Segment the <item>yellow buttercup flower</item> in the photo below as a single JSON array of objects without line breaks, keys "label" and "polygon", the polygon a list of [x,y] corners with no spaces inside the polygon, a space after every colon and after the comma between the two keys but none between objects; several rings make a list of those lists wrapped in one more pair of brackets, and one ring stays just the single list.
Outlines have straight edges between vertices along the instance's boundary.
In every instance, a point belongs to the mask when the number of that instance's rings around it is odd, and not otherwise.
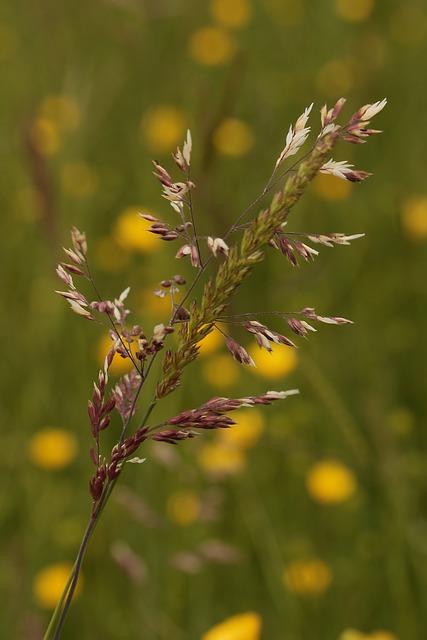
[{"label": "yellow buttercup flower", "polygon": [[187,526],[198,520],[201,506],[199,497],[194,491],[186,490],[181,490],[173,493],[169,498],[167,505],[167,511],[170,519],[174,522],[182,526]]},{"label": "yellow buttercup flower", "polygon": [[287,589],[292,592],[299,595],[320,595],[327,591],[333,579],[331,568],[324,561],[319,558],[312,558],[308,559],[291,561],[286,567],[283,574],[284,583]]},{"label": "yellow buttercup flower", "polygon": [[215,66],[223,64],[229,61],[233,56],[235,49],[235,43],[231,36],[225,31],[216,27],[205,27],[199,29],[193,33],[189,43],[189,52],[192,58],[200,64],[207,66]]},{"label": "yellow buttercup flower", "polygon": [[335,176],[326,174],[318,174],[313,181],[312,186],[315,195],[324,200],[331,201],[338,201],[346,199],[350,193],[352,188],[352,184],[348,180],[344,180]]},{"label": "yellow buttercup flower", "polygon": [[162,244],[158,237],[148,231],[152,223],[139,216],[138,213],[149,213],[146,208],[138,207],[128,207],[121,212],[114,226],[113,235],[114,240],[118,245],[124,249],[146,252],[152,252],[160,249]]},{"label": "yellow buttercup flower", "polygon": [[227,446],[226,444],[219,442],[217,443],[211,443],[203,445],[198,452],[198,460],[200,467],[210,475],[222,477],[223,476],[235,475],[243,471],[245,467],[245,457],[242,451],[234,447]]},{"label": "yellow buttercup flower", "polygon": [[[66,584],[70,573],[72,569],[72,565],[68,563],[58,563],[46,567],[38,572],[34,580],[33,587],[33,592],[35,600],[40,607],[47,609],[54,609],[61,595]],[[81,591],[82,585],[82,578],[80,574],[74,596],[78,595]]]},{"label": "yellow buttercup flower", "polygon": [[213,627],[204,634],[201,640],[260,640],[261,636],[262,620],[258,613],[254,612],[247,612],[245,613],[237,614],[230,617]]},{"label": "yellow buttercup flower", "polygon": [[253,345],[249,350],[249,354],[255,362],[256,368],[251,367],[250,371],[256,375],[272,380],[280,378],[292,372],[296,368],[298,360],[295,348],[282,345],[271,345],[273,350],[269,352],[265,349],[260,349],[257,345]]},{"label": "yellow buttercup flower", "polygon": [[179,109],[172,105],[164,104],[150,109],[143,117],[140,124],[140,135],[142,140],[152,152],[162,153],[175,151],[175,147],[182,142],[185,130],[185,119],[184,115]]},{"label": "yellow buttercup flower", "polygon": [[356,2],[353,0],[335,0],[334,4],[335,6],[335,11],[339,17],[348,22],[361,22],[367,20],[373,11],[374,5],[373,0],[359,0]]},{"label": "yellow buttercup flower", "polygon": [[247,153],[253,145],[254,137],[251,127],[241,120],[234,118],[229,118],[222,121],[213,132],[213,143],[218,152],[233,157],[239,157]]},{"label": "yellow buttercup flower", "polygon": [[222,389],[235,385],[239,379],[240,375],[240,365],[232,359],[231,355],[225,353],[211,356],[207,360],[203,362],[202,368],[203,376],[208,383],[215,388]]},{"label": "yellow buttercup flower", "polygon": [[224,27],[233,29],[242,28],[248,24],[252,15],[252,6],[249,0],[211,0],[210,5],[210,12],[213,19],[218,23]]},{"label": "yellow buttercup flower", "polygon": [[404,203],[402,211],[402,225],[405,233],[411,240],[423,240],[427,238],[427,196],[415,196],[410,198]]},{"label": "yellow buttercup flower", "polygon": [[83,161],[75,161],[64,164],[61,170],[61,183],[64,190],[68,195],[78,199],[82,199],[91,196],[97,188],[99,181],[99,176],[97,170]]},{"label": "yellow buttercup flower", "polygon": [[55,427],[48,427],[40,430],[31,437],[28,447],[28,455],[33,464],[43,469],[54,470],[63,468],[71,464],[77,455],[78,445],[77,440],[73,433],[67,430]]},{"label": "yellow buttercup flower", "polygon": [[255,408],[236,410],[229,414],[230,416],[237,424],[228,429],[221,429],[217,431],[218,440],[223,443],[231,447],[246,449],[254,446],[259,440],[265,428],[265,421],[264,414],[259,410]]},{"label": "yellow buttercup flower", "polygon": [[315,501],[325,504],[333,504],[342,502],[347,500],[353,496],[357,489],[357,481],[354,473],[340,461],[330,459],[318,462],[311,467],[308,472],[306,478],[306,485],[308,493]]}]

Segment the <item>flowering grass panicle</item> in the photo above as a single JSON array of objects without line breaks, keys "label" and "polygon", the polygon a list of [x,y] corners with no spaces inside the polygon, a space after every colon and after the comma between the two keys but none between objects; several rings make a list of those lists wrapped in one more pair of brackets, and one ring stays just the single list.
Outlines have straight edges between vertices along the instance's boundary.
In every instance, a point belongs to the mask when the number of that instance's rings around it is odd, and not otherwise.
[{"label": "flowering grass panicle", "polygon": [[[154,419],[155,409],[160,401],[178,388],[185,370],[198,356],[204,342],[215,331],[223,340],[232,358],[243,366],[256,367],[256,357],[231,334],[236,330],[250,336],[258,347],[270,357],[273,350],[285,349],[294,354],[299,339],[317,330],[318,323],[342,325],[352,322],[343,317],[320,315],[310,306],[298,312],[280,311],[268,313],[261,310],[229,314],[229,304],[241,286],[270,250],[278,250],[294,266],[301,260],[313,262],[321,248],[349,244],[364,234],[322,233],[301,233],[287,229],[289,214],[314,178],[323,172],[351,182],[360,182],[371,175],[344,161],[335,161],[329,156],[339,141],[358,145],[380,131],[369,128],[370,120],[384,108],[386,100],[362,106],[343,127],[336,122],[346,102],[341,98],[331,109],[321,108],[320,131],[310,148],[299,158],[295,158],[309,137],[311,128],[308,124],[313,105],[306,108],[289,130],[270,177],[261,193],[230,225],[221,236],[200,235],[192,195],[195,186],[191,173],[192,138],[189,130],[182,148],[171,154],[179,177],[154,160],[154,175],[160,183],[163,197],[171,206],[171,220],[162,220],[151,213],[141,212],[141,232],[165,242],[176,242],[176,259],[188,260],[195,273],[189,285],[181,275],[163,278],[154,295],[170,299],[170,319],[150,327],[129,323],[128,286],[113,301],[102,298],[91,272],[86,235],[74,227],[71,233],[72,248],[64,250],[68,260],[58,265],[57,274],[67,290],[57,292],[66,299],[75,313],[109,331],[109,348],[87,405],[92,439],[90,454],[94,469],[89,485],[92,502],[91,515],[73,568],[45,636],[45,640],[58,639],[77,585],[84,554],[95,527],[127,462],[144,462],[137,455],[141,446],[148,439],[175,445],[207,430],[228,429],[236,423],[229,414],[243,408],[270,404],[296,394],[299,390],[273,391],[238,398],[216,397],[167,419]],[[318,564],[314,567],[288,568],[284,581],[295,591],[326,589],[331,579],[326,570]],[[247,629],[246,637],[259,638],[260,619],[251,612],[207,632],[206,638],[216,638],[220,630],[242,625]],[[141,392],[154,371],[153,364],[160,359],[162,367],[153,397],[148,399]],[[117,417],[121,425],[120,434],[112,448],[104,447],[103,434]],[[113,387],[108,377],[114,361],[118,356],[130,365]],[[285,360],[285,369],[279,367],[273,377],[295,367],[295,355]],[[270,203],[256,214],[253,209],[274,190]],[[314,493],[322,483],[312,475],[307,487]],[[76,279],[86,280],[91,293],[82,292],[75,283]],[[191,46],[194,55],[201,55],[200,42],[194,39]],[[240,449],[227,447],[229,452],[243,460]],[[181,287],[187,287],[177,303],[176,293]],[[281,329],[272,328],[269,321],[281,323]],[[329,495],[324,501],[337,501],[339,497]],[[349,487],[341,500],[352,493]],[[210,59],[206,64],[217,64],[217,60]],[[294,164],[286,165],[292,156]],[[174,332],[174,342],[168,337]],[[326,485],[324,474],[320,479]]]}]

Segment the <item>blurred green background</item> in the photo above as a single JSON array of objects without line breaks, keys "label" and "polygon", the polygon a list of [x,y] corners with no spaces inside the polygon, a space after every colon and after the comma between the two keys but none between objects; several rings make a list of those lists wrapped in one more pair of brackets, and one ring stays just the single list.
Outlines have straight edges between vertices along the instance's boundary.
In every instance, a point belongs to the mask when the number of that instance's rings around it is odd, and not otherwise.
[{"label": "blurred green background", "polygon": [[[320,107],[347,96],[342,122],[361,106],[387,97],[390,103],[372,124],[385,132],[361,146],[341,144],[334,157],[376,174],[360,186],[324,176],[316,181],[291,216],[289,229],[317,233],[367,233],[350,247],[322,248],[314,263],[294,268],[273,250],[234,302],[231,311],[296,310],[313,305],[320,314],[349,316],[356,324],[342,327],[323,325],[296,352],[284,348],[253,372],[236,365],[214,334],[205,342],[200,359],[185,374],[182,386],[156,417],[196,406],[215,394],[235,396],[298,387],[302,394],[262,410],[247,411],[234,431],[209,434],[175,448],[157,442],[144,448],[145,465],[128,467],[87,552],[82,585],[62,635],[64,639],[198,640],[234,640],[421,640],[427,623],[427,464],[425,418],[427,189],[425,183],[427,128],[427,10],[422,0],[209,0],[102,0],[66,2],[16,0],[0,5],[1,143],[2,169],[0,173],[2,282],[1,433],[2,452],[0,581],[2,597],[0,636],[28,640],[41,639],[68,564],[73,560],[90,511],[88,480],[92,472],[86,402],[107,346],[101,328],[75,316],[53,291],[61,287],[54,271],[73,224],[87,232],[92,268],[104,297],[114,298],[130,283],[133,318],[147,331],[168,317],[167,304],[151,295],[159,281],[178,272],[191,277],[191,267],[173,260],[177,246],[159,242],[142,232],[136,211],[150,211],[173,222],[173,215],[152,175],[152,157],[172,171],[171,154],[191,127],[194,146],[192,172],[196,213],[202,232],[218,236],[262,190],[283,147],[288,128],[311,102],[315,103],[310,123],[316,132]],[[116,421],[104,438],[111,447],[120,425]],[[225,627],[213,627],[234,615]]]}]

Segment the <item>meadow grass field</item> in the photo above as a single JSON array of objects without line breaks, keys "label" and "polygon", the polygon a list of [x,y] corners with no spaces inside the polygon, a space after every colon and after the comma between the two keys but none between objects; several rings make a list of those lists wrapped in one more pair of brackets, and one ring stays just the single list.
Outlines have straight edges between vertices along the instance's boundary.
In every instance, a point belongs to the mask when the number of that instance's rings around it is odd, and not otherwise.
[{"label": "meadow grass field", "polygon": [[[175,260],[176,247],[147,233],[138,212],[170,218],[170,209],[152,172],[152,158],[172,171],[171,154],[192,129],[194,205],[201,234],[219,236],[262,191],[284,145],[289,125],[314,101],[310,124],[317,132],[320,108],[346,96],[345,118],[362,105],[389,99],[374,125],[385,132],[365,145],[339,145],[334,157],[375,174],[359,186],[329,175],[319,175],[289,218],[289,229],[312,233],[366,234],[348,247],[322,247],[314,262],[295,267],[273,250],[231,304],[231,311],[294,311],[313,306],[319,314],[349,317],[354,325],[321,326],[295,349],[280,345],[272,354],[260,351],[248,335],[236,335],[257,363],[257,369],[241,366],[230,357],[220,333],[214,330],[201,344],[201,355],[185,372],[180,389],[163,402],[159,417],[198,406],[214,395],[236,397],[298,387],[300,394],[270,407],[240,409],[236,428],[209,432],[176,447],[160,442],[143,443],[143,465],[128,465],[90,542],[76,595],[61,638],[90,640],[424,640],[427,623],[427,510],[426,359],[427,188],[426,183],[427,111],[427,9],[421,1],[279,0],[122,0],[9,2],[0,4],[1,241],[3,302],[0,412],[2,453],[0,582],[2,597],[0,637],[41,640],[73,562],[90,513],[89,479],[92,473],[87,402],[110,344],[107,331],[74,315],[54,290],[62,288],[54,272],[73,226],[86,231],[94,277],[105,298],[114,298],[129,285],[133,319],[147,331],[170,316],[169,300],[152,295],[160,281],[178,272],[190,279],[192,266]],[[116,356],[110,372],[113,382],[126,372],[127,363]],[[111,447],[117,439],[118,422],[104,436]]]}]

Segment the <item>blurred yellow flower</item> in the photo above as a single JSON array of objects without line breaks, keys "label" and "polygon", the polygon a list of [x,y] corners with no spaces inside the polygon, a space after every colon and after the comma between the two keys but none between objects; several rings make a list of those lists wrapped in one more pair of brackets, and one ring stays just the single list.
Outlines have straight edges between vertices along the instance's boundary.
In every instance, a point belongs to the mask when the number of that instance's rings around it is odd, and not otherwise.
[{"label": "blurred yellow flower", "polygon": [[202,636],[201,640],[260,640],[261,636],[262,621],[260,616],[255,612],[245,612],[247,613],[237,614],[230,617],[210,629]]},{"label": "blurred yellow flower", "polygon": [[28,446],[28,455],[33,464],[41,468],[51,470],[60,469],[66,467],[76,458],[78,447],[77,439],[72,432],[64,429],[52,427],[42,429],[36,433],[30,438]]},{"label": "blurred yellow flower", "polygon": [[213,329],[208,335],[199,342],[199,352],[201,356],[206,356],[216,351],[222,347],[225,343],[224,337],[222,335],[217,329]]},{"label": "blurred yellow flower", "polygon": [[334,98],[337,95],[345,95],[350,91],[354,83],[354,80],[352,68],[345,60],[335,59],[327,62],[321,66],[316,75],[316,84],[319,91],[328,97]]},{"label": "blurred yellow flower", "polygon": [[188,490],[181,490],[173,493],[169,498],[167,505],[167,510],[170,520],[182,526],[187,526],[198,520],[200,513],[200,500],[198,496],[194,491]]},{"label": "blurred yellow flower", "polygon": [[[120,354],[115,353],[109,369],[109,374],[121,376],[129,372],[133,367],[132,361],[128,358],[122,358]],[[107,334],[99,340],[96,353],[96,358],[100,367],[104,365],[105,358],[108,353],[112,343],[110,336]],[[138,344],[134,341],[131,345],[131,351],[134,355],[138,349]]]},{"label": "blurred yellow flower", "polygon": [[228,429],[221,429],[217,431],[218,440],[231,447],[246,449],[255,445],[258,441],[265,429],[265,422],[264,415],[259,409],[245,409],[233,411],[230,416],[237,424]]},{"label": "blurred yellow flower", "polygon": [[217,443],[209,443],[202,446],[198,452],[198,460],[200,467],[210,475],[222,477],[222,476],[235,475],[243,471],[245,467],[245,457],[242,451],[234,447],[227,446],[226,444],[219,442]]},{"label": "blurred yellow flower", "polygon": [[272,380],[280,378],[289,374],[296,368],[298,360],[295,348],[282,345],[271,345],[273,348],[272,353],[260,348],[255,344],[248,350],[250,355],[256,363],[256,368],[252,367],[249,370],[256,375]]},{"label": "blurred yellow flower", "polygon": [[353,0],[335,0],[335,11],[339,17],[349,22],[361,22],[369,18],[372,12],[374,5],[373,0],[357,0],[357,3]]},{"label": "blurred yellow flower", "polygon": [[[153,294],[154,288],[142,292],[140,297],[141,307],[141,313],[148,314],[157,320],[161,319],[162,321],[169,320],[172,311],[171,300],[169,294],[161,298]],[[179,303],[179,299],[176,296],[175,300]]]},{"label": "blurred yellow flower", "polygon": [[388,631],[380,630],[375,631],[371,633],[364,633],[354,629],[345,629],[340,635],[338,640],[398,640],[397,636],[392,633]]},{"label": "blurred yellow flower", "polygon": [[283,571],[283,580],[287,589],[292,592],[299,595],[320,595],[327,591],[332,582],[333,577],[331,568],[321,558],[309,558],[311,559],[295,560],[290,562]]},{"label": "blurred yellow flower", "polygon": [[113,238],[107,236],[97,240],[94,249],[94,260],[97,267],[103,271],[110,273],[115,273],[121,270],[129,264],[129,253],[117,244]]},{"label": "blurred yellow flower", "polygon": [[240,377],[240,365],[236,363],[228,353],[224,353],[211,356],[203,362],[202,370],[203,376],[210,385],[217,388],[222,389],[235,385]]},{"label": "blurred yellow flower", "polygon": [[338,201],[346,199],[350,193],[352,185],[348,180],[344,180],[335,176],[326,174],[318,174],[313,181],[312,186],[315,195],[327,201]]},{"label": "blurred yellow flower", "polygon": [[405,234],[411,239],[416,240],[423,240],[427,238],[427,196],[415,196],[410,198],[404,203],[402,211],[402,223]]},{"label": "blurred yellow flower", "polygon": [[150,150],[157,153],[162,153],[175,151],[175,147],[182,142],[185,129],[185,116],[178,108],[172,105],[165,104],[152,108],[145,113],[140,124],[140,137]]},{"label": "blurred yellow flower", "polygon": [[214,66],[223,64],[229,61],[233,56],[235,49],[235,43],[231,36],[225,31],[216,27],[205,27],[199,29],[193,33],[189,43],[189,53],[194,60],[203,65],[210,66]]},{"label": "blurred yellow flower", "polygon": [[226,28],[240,28],[246,26],[250,20],[252,15],[252,6],[249,0],[211,0],[210,5],[210,12],[213,19],[215,21]]},{"label": "blurred yellow flower", "polygon": [[92,195],[98,186],[99,176],[96,169],[83,161],[75,161],[64,164],[61,171],[61,183],[64,190],[67,194],[75,198],[81,199]]},{"label": "blurred yellow flower", "polygon": [[80,125],[81,119],[81,110],[75,98],[68,95],[51,95],[44,98],[39,107],[39,112],[41,116],[53,122],[60,130],[67,131],[73,131]]},{"label": "blurred yellow flower", "polygon": [[[58,563],[46,567],[38,572],[34,580],[33,587],[33,592],[35,600],[40,607],[47,609],[54,609],[60,597],[67,582],[70,573],[72,569],[72,565],[68,563]],[[74,596],[78,595],[81,591],[82,585],[82,578],[80,574]]]},{"label": "blurred yellow flower", "polygon": [[45,117],[37,117],[31,125],[29,132],[30,139],[36,150],[43,156],[51,156],[55,154],[60,147],[61,142],[60,133],[56,124],[54,121]]},{"label": "blurred yellow flower", "polygon": [[306,477],[306,484],[307,490],[312,499],[320,503],[327,504],[333,504],[342,502],[347,500],[353,496],[357,489],[357,481],[354,473],[340,461],[331,459],[327,459],[314,464],[309,470]]},{"label": "blurred yellow flower", "polygon": [[218,152],[225,155],[236,157],[242,156],[248,152],[253,145],[254,137],[251,127],[241,120],[234,118],[229,118],[222,121],[213,132],[213,143]]},{"label": "blurred yellow flower", "polygon": [[131,250],[136,250],[144,252],[152,252],[160,249],[162,244],[158,237],[148,231],[152,223],[139,216],[138,213],[150,213],[146,208],[136,207],[128,207],[121,212],[114,226],[112,234],[115,242],[124,249]]}]

